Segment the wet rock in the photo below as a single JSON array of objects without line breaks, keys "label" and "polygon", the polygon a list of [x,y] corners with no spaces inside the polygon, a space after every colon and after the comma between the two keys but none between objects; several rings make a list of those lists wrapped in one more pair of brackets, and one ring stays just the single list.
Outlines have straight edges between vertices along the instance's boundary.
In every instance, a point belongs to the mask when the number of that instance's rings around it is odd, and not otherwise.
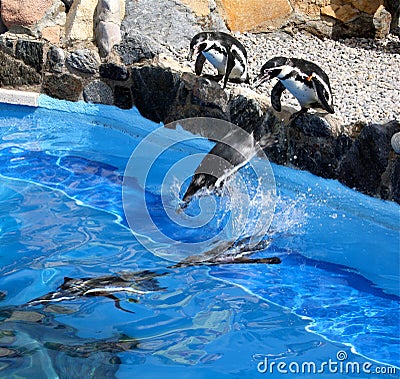
[{"label": "wet rock", "polygon": [[394,161],[391,176],[391,182],[392,196],[393,200],[400,204],[400,157],[397,157]]},{"label": "wet rock", "polygon": [[43,60],[43,43],[41,42],[28,40],[24,40],[18,39],[16,46],[16,50],[15,52],[16,58],[22,60],[26,64],[34,68],[38,72],[42,72]]},{"label": "wet rock", "polygon": [[90,83],[84,88],[83,92],[83,96],[85,101],[91,103],[99,103],[103,104],[112,105],[114,102],[112,89],[105,83],[99,80],[97,80]]},{"label": "wet rock", "polygon": [[353,144],[348,153],[341,163],[338,175],[340,181],[350,187],[356,189],[373,196],[380,194],[380,190],[382,183],[382,176],[385,172],[388,166],[391,149],[390,141],[393,134],[400,131],[400,123],[395,120],[384,125],[371,124],[365,126],[358,137]]},{"label": "wet rock", "polygon": [[265,137],[263,138],[265,146],[264,150],[271,161],[279,164],[295,166],[300,169],[309,171],[314,174],[326,178],[337,178],[337,170],[341,161],[350,148],[352,144],[351,138],[343,134],[337,132],[337,125],[327,116],[321,116],[317,114],[307,114],[301,115],[291,121],[288,119],[293,112],[293,109],[284,107],[281,113],[279,114],[272,110],[267,111],[264,121]]},{"label": "wet rock", "polygon": [[[253,131],[258,129],[264,120],[264,115],[259,104],[255,99],[250,99],[242,94],[238,94],[230,97],[229,104],[230,122],[240,127],[250,133]],[[255,136],[257,141],[261,136]]]},{"label": "wet rock", "polygon": [[130,88],[116,85],[114,89],[114,105],[115,105],[120,108],[124,109],[128,109],[132,108],[133,104],[132,94]]},{"label": "wet rock", "polygon": [[141,67],[134,67],[131,72],[132,82],[132,95],[136,106],[142,115],[147,118],[156,122],[165,121],[175,100],[180,80],[179,74],[153,66],[145,66]]},{"label": "wet rock", "polygon": [[325,118],[319,116],[314,114],[310,114],[306,113],[307,114],[302,114],[297,117],[294,117],[290,124],[292,127],[302,130],[305,136],[316,137],[330,137],[332,134],[332,130],[331,125],[327,122]]},{"label": "wet rock", "polygon": [[42,87],[42,92],[52,97],[59,99],[63,99],[71,101],[75,101],[79,100],[82,92],[83,87],[82,83],[80,79],[72,75],[68,74],[58,75],[53,74],[45,76]]},{"label": "wet rock", "polygon": [[9,86],[31,85],[40,84],[42,79],[40,74],[33,68],[24,64],[24,63],[7,55],[4,52],[0,51],[0,85]]},{"label": "wet rock", "polygon": [[113,63],[104,63],[106,64],[101,64],[99,68],[100,75],[101,77],[113,80],[120,81],[126,81],[129,77],[129,73],[128,69],[124,66]]},{"label": "wet rock", "polygon": [[169,111],[165,118],[165,123],[170,122],[184,118],[195,117],[212,117],[229,121],[230,120],[229,107],[229,98],[225,91],[221,88],[219,84],[213,81],[190,73],[184,72],[181,76],[178,84],[175,98],[174,98]]},{"label": "wet rock", "polygon": [[68,55],[66,61],[68,65],[74,69],[83,73],[89,74],[93,74],[97,72],[99,67],[99,63],[91,50],[85,49],[82,50],[77,50]]},{"label": "wet rock", "polygon": [[64,67],[65,63],[65,55],[64,50],[56,46],[51,46],[48,51],[47,56],[47,69],[51,72],[57,73],[61,73]]},{"label": "wet rock", "polygon": [[152,59],[161,51],[157,45],[153,40],[137,31],[133,29],[131,29],[124,34],[121,44],[116,46],[115,49],[121,57],[122,60],[125,65],[130,65],[138,62],[144,59]]},{"label": "wet rock", "polygon": [[335,144],[336,139],[332,132],[330,125],[322,118],[311,114],[303,114],[292,121],[287,125],[288,131],[287,137],[288,143],[287,158],[289,163],[294,165],[302,170],[306,170],[316,175],[326,178],[334,178],[336,175],[336,171],[339,161],[336,155]]}]

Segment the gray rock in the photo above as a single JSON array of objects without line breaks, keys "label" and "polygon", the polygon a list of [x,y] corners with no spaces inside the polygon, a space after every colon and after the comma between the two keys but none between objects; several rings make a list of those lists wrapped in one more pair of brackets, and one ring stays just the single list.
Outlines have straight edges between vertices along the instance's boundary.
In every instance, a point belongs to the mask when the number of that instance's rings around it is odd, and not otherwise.
[{"label": "gray rock", "polygon": [[227,95],[217,83],[190,73],[179,74],[159,67],[151,66],[133,67],[131,73],[132,83],[132,95],[136,106],[142,115],[156,122],[162,122],[167,123],[184,118],[195,117],[212,117],[229,120],[229,99]]},{"label": "gray rock", "polygon": [[400,204],[400,157],[397,157],[394,161],[391,176],[391,182],[392,196],[393,200]]},{"label": "gray rock", "polygon": [[290,124],[293,127],[302,130],[305,136],[316,137],[330,137],[332,134],[331,126],[324,118],[319,116],[315,114],[305,113],[307,114],[302,114],[297,117],[294,117]]},{"label": "gray rock", "polygon": [[326,178],[336,178],[336,172],[340,157],[337,156],[336,143],[336,137],[334,136],[328,123],[322,118],[312,114],[304,114],[290,122],[287,126],[287,163],[295,166],[302,170],[306,170],[316,175]]},{"label": "gray rock", "polygon": [[133,67],[131,73],[132,83],[132,94],[135,105],[143,116],[156,122],[165,121],[169,115],[172,105],[175,100],[180,80],[179,74],[157,67],[149,66]]},{"label": "gray rock", "polygon": [[110,86],[99,80],[91,82],[84,88],[83,93],[83,97],[86,102],[93,103],[99,103],[103,104],[112,105],[114,102],[113,96],[113,92]]},{"label": "gray rock", "polygon": [[15,50],[16,40],[13,38],[9,38],[3,35],[1,35],[0,38],[0,50],[1,50],[8,54],[8,55],[15,56]]},{"label": "gray rock", "polygon": [[126,81],[129,77],[129,73],[128,69],[124,66],[113,63],[104,63],[106,64],[101,64],[99,68],[100,75],[101,77],[117,81]]},{"label": "gray rock", "polygon": [[79,100],[82,92],[83,87],[82,83],[80,79],[72,75],[68,74],[58,75],[54,74],[50,74],[45,76],[42,87],[42,92],[54,98],[63,99],[71,101],[75,101]]},{"label": "gray rock", "polygon": [[43,43],[38,41],[26,40],[20,39],[17,41],[15,55],[16,53],[16,58],[22,60],[26,64],[34,68],[38,72],[42,72],[43,62]]},{"label": "gray rock", "polygon": [[138,30],[142,34],[156,41],[161,45],[171,47],[174,49],[188,48],[191,38],[201,30],[192,13],[185,5],[173,0],[166,0],[162,1],[156,0],[147,0],[135,1],[131,0],[126,2],[126,14],[121,26],[121,30],[126,32],[132,29]]},{"label": "gray rock", "polygon": [[381,194],[382,180],[382,176],[385,172],[388,166],[391,149],[390,142],[392,135],[400,131],[400,123],[395,120],[384,125],[369,124],[365,126],[357,138],[346,156],[341,163],[338,175],[340,181],[350,187],[358,190],[364,193],[374,196]]},{"label": "gray rock", "polygon": [[100,21],[97,26],[95,30],[95,35],[100,56],[105,58],[109,54],[114,46],[120,43],[121,39],[121,34],[119,25],[112,22]]},{"label": "gray rock", "polygon": [[400,154],[400,132],[398,132],[394,134],[391,139],[391,145],[394,151],[398,154]]},{"label": "gray rock", "polygon": [[64,67],[65,63],[65,54],[64,50],[56,46],[51,46],[48,51],[47,56],[47,68],[50,72],[61,73]]},{"label": "gray rock", "polygon": [[99,64],[93,52],[88,49],[81,50],[76,50],[69,54],[66,60],[67,64],[72,68],[80,72],[89,74],[93,74],[97,72],[99,67]]},{"label": "gray rock", "polygon": [[120,1],[112,0],[99,0],[96,10],[96,17],[97,21],[111,22],[117,25],[121,25],[121,16]]},{"label": "gray rock", "polygon": [[[240,127],[250,133],[254,131],[258,131],[260,127],[264,120],[264,115],[257,101],[253,99],[249,99],[243,95],[239,94],[240,95],[235,95],[230,98],[229,103],[230,122]],[[254,136],[256,140],[260,139],[262,135]]]},{"label": "gray rock", "polygon": [[168,113],[165,118],[165,123],[175,121],[183,118],[196,117],[211,117],[230,121],[229,98],[225,91],[221,88],[219,84],[211,80],[186,72],[182,74],[179,80],[176,95],[172,103]]},{"label": "gray rock", "polygon": [[0,52],[0,85],[9,86],[31,85],[40,84],[42,80],[41,76],[35,69],[12,57],[1,51]]},{"label": "gray rock", "polygon": [[124,34],[121,44],[116,46],[115,49],[121,57],[124,64],[129,65],[136,63],[144,59],[151,59],[160,52],[160,49],[154,41],[135,30],[131,29]]},{"label": "gray rock", "polygon": [[131,88],[117,85],[114,88],[114,105],[120,108],[124,109],[128,109],[132,108],[133,104],[132,94],[130,89]]}]

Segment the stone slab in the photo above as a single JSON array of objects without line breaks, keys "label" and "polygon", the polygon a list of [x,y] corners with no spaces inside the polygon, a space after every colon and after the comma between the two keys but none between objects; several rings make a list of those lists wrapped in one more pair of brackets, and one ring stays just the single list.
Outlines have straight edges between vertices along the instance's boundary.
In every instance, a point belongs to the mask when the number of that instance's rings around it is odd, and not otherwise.
[{"label": "stone slab", "polygon": [[0,89],[0,103],[3,103],[19,105],[38,107],[38,100],[39,94],[34,92],[20,91],[16,90]]}]

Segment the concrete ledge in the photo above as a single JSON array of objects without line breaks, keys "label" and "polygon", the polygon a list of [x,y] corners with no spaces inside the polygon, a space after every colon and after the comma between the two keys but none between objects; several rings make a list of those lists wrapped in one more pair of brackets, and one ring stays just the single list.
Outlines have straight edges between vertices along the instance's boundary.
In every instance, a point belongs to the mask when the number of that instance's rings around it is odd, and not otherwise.
[{"label": "concrete ledge", "polygon": [[34,107],[38,107],[38,100],[40,93],[12,90],[4,89],[0,89],[0,103],[5,103],[19,105],[29,106]]}]

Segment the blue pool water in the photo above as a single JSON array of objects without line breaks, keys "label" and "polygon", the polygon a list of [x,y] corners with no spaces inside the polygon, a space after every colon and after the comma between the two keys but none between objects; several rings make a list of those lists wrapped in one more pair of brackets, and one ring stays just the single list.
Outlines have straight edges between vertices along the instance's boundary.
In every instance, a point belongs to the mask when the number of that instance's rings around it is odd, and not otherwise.
[{"label": "blue pool water", "polygon": [[[400,207],[396,204],[367,197],[331,181],[288,168],[272,165],[277,193],[275,215],[266,238],[270,240],[269,247],[256,256],[278,256],[283,262],[278,265],[226,265],[171,268],[175,257],[181,257],[178,243],[146,250],[129,228],[123,206],[122,187],[126,165],[133,151],[144,138],[160,126],[141,117],[136,110],[124,111],[112,107],[55,101],[43,96],[38,109],[0,104],[0,378],[133,378],[187,378],[321,377],[358,378],[399,377],[399,294]],[[186,242],[205,239],[223,224],[216,222],[192,230],[171,224],[160,204],[173,208],[177,189],[171,184],[169,194],[162,194],[158,181],[171,165],[187,156],[209,151],[214,143],[194,138],[193,143],[177,144],[159,158],[150,171],[149,184],[143,189],[138,182],[132,189],[134,196],[143,196],[155,225],[141,224],[140,235],[155,245],[155,229]],[[140,294],[117,293],[122,310],[106,296],[89,296],[28,307],[27,302],[57,290],[66,277],[80,279],[145,270],[154,271],[161,289]],[[319,373],[284,373],[285,368],[294,370],[305,362],[314,362]],[[186,137],[190,134],[182,130],[163,130],[166,139]],[[254,187],[251,169],[242,167],[247,187]],[[361,373],[346,370],[345,364],[362,369]],[[255,158],[255,164],[262,168],[268,162]],[[140,221],[143,210],[134,208]],[[224,208],[225,196],[216,200]],[[269,202],[255,203],[258,209]],[[197,212],[195,205],[188,212]]]}]

